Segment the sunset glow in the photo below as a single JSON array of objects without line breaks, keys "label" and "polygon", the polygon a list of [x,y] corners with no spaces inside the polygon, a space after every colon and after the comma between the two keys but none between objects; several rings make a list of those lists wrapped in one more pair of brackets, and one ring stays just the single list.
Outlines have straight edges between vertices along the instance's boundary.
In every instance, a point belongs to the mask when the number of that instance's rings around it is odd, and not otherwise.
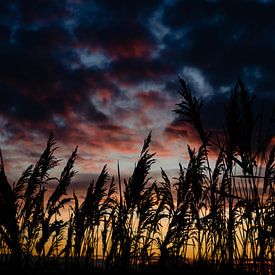
[{"label": "sunset glow", "polygon": [[140,272],[154,270],[159,275],[170,273],[177,275],[184,270],[189,274],[199,274],[204,268],[212,274],[227,274],[237,270],[269,274],[274,271],[275,253],[275,203],[275,91],[274,65],[275,47],[275,2],[266,0],[214,1],[152,0],[0,0],[0,264],[0,269],[9,272],[34,271],[35,264],[43,269],[49,264],[59,275],[80,268],[87,271],[104,271]]}]

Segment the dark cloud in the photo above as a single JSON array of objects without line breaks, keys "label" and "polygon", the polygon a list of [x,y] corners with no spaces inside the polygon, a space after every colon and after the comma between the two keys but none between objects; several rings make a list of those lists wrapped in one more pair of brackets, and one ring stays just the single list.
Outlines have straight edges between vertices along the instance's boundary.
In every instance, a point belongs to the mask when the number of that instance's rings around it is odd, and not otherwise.
[{"label": "dark cloud", "polygon": [[18,3],[18,7],[21,13],[22,21],[26,23],[34,23],[32,22],[41,23],[50,22],[58,20],[65,17],[69,14],[67,9],[66,0],[39,0],[35,1],[29,0],[19,0]]},{"label": "dark cloud", "polygon": [[3,41],[7,41],[9,39],[10,35],[10,31],[9,27],[3,24],[1,25],[0,26],[0,40]]},{"label": "dark cloud", "polygon": [[[37,123],[51,123],[52,118],[55,114],[64,115],[71,109],[85,117],[86,121],[93,122],[98,120],[102,123],[108,120],[106,116],[94,106],[89,99],[93,93],[93,89],[100,87],[112,87],[113,93],[117,93],[118,89],[113,85],[104,79],[103,75],[99,73],[96,69],[72,68],[70,66],[80,63],[78,56],[73,52],[71,37],[68,31],[60,25],[53,25],[36,29],[20,28],[17,30],[14,43],[9,42],[1,47],[0,58],[0,81],[2,84],[0,92],[4,100],[1,101],[1,113],[17,122],[27,123],[37,127]],[[57,125],[53,124],[53,128]]]},{"label": "dark cloud", "polygon": [[154,0],[149,1],[145,0],[135,0],[131,1],[123,0],[114,0],[110,1],[106,0],[96,0],[95,2],[102,7],[106,8],[105,9],[109,10],[114,14],[118,14],[130,17],[134,14],[140,14],[147,15],[147,16],[154,11],[161,2],[162,1]]},{"label": "dark cloud", "polygon": [[25,96],[21,93],[18,90],[3,86],[0,86],[2,97],[1,96],[0,107],[1,113],[15,120],[19,119],[25,122],[30,122],[35,120],[38,121],[44,121],[46,118],[46,106],[41,104],[32,97],[30,96]]},{"label": "dark cloud", "polygon": [[103,51],[110,56],[115,58],[148,57],[153,50],[154,50],[155,42],[153,35],[147,25],[147,22],[157,6],[158,1],[89,1],[81,3],[85,6],[85,10],[82,9],[83,6],[78,6],[77,8],[79,16],[77,26],[74,31],[79,43],[82,47],[90,47],[95,50],[99,51]]},{"label": "dark cloud", "polygon": [[[262,88],[262,83],[269,82],[269,73],[274,70],[274,65],[270,57],[275,55],[274,40],[270,38],[274,36],[275,19],[273,15],[275,11],[275,4],[272,2],[264,4],[259,1],[203,1],[199,4],[194,4],[190,1],[176,1],[175,4],[169,6],[165,9],[163,17],[163,23],[169,27],[171,31],[167,34],[166,47],[164,50],[163,55],[173,62],[176,68],[185,65],[197,67],[202,69],[212,84],[216,86],[221,85],[228,85],[233,82],[239,76],[243,77],[256,90]],[[273,89],[274,83],[273,86],[265,87],[267,89]],[[174,35],[176,31],[179,35]],[[261,73],[265,70],[265,74]]]},{"label": "dark cloud", "polygon": [[157,82],[164,78],[172,73],[172,70],[170,66],[165,66],[160,60],[156,59],[152,59],[148,60],[145,58],[131,58],[127,59],[124,59],[114,62],[112,66],[108,72],[113,79],[118,79],[122,82],[130,84],[137,84],[149,80]]},{"label": "dark cloud", "polygon": [[85,24],[80,25],[76,30],[77,36],[81,45],[87,46],[98,51],[102,51],[106,53],[110,56],[114,58],[144,57],[149,55],[153,49],[154,43],[153,39],[148,32],[147,28],[139,25],[135,22],[129,23],[122,22],[114,25],[112,24],[106,26],[94,25],[90,26]]},{"label": "dark cloud", "polygon": [[175,103],[179,100],[177,75],[180,75],[190,83],[195,94],[204,99],[203,120],[207,128],[215,130],[222,125],[222,116],[224,104],[238,76],[242,77],[250,92],[255,92],[258,100],[255,106],[257,111],[264,105],[264,109],[270,113],[274,102],[274,63],[272,58],[275,54],[275,3],[271,1],[181,1],[164,1],[88,0],[21,0],[11,1],[1,0],[0,7],[0,113],[1,136],[4,141],[9,137],[15,147],[17,140],[27,140],[28,147],[37,137],[47,134],[51,128],[66,146],[82,143],[84,148],[82,152],[88,152],[91,145],[98,154],[120,151],[131,154],[136,150],[138,142],[149,128],[157,131],[156,143],[163,155],[170,155],[170,145],[163,146],[162,135],[172,143],[182,139],[196,142],[197,138],[192,129],[183,125],[171,112]]}]

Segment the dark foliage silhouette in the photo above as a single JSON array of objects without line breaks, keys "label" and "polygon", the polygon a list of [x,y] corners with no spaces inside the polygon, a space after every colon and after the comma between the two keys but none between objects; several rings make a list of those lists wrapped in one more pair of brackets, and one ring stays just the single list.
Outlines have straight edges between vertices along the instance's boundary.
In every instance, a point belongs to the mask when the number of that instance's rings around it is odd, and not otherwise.
[{"label": "dark foliage silhouette", "polygon": [[[91,182],[83,201],[74,193],[72,197],[67,196],[66,192],[76,173],[73,167],[77,157],[77,147],[72,153],[59,178],[50,176],[54,168],[59,165],[60,160],[55,157],[57,146],[52,134],[50,135],[45,149],[36,164],[27,168],[12,188],[6,177],[2,155],[0,150],[0,262],[3,273],[15,269],[31,274],[45,270],[54,274],[62,272],[68,274],[81,271],[107,272],[113,270],[162,274],[166,272],[198,274],[204,269],[212,273],[253,272],[261,274],[270,274],[274,272],[275,252],[275,205],[274,201],[275,159],[275,149],[271,141],[272,136],[269,132],[273,125],[266,125],[264,118],[259,114],[255,114],[253,106],[255,98],[249,94],[242,81],[238,80],[225,107],[225,118],[223,128],[215,135],[205,128],[202,122],[203,102],[192,95],[189,85],[179,77],[181,101],[174,112],[192,126],[199,136],[200,144],[195,148],[187,147],[189,158],[186,166],[179,164],[178,176],[171,180],[161,168],[161,181],[155,181],[150,176],[150,170],[155,161],[155,153],[150,153],[151,132],[145,140],[141,152],[132,174],[128,179],[121,179],[120,166],[116,178],[109,176],[106,164],[97,179]],[[69,212],[69,219],[65,221],[61,213],[64,209]],[[55,184],[55,189],[51,194],[47,189],[48,183]],[[214,155],[216,159],[214,164],[210,164]]]}]

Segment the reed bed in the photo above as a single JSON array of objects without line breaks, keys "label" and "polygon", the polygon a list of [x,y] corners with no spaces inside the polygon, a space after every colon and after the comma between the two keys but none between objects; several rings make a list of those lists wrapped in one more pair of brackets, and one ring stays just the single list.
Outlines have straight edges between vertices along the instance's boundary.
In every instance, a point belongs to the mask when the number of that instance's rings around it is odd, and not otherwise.
[{"label": "reed bed", "polygon": [[[214,273],[227,273],[274,274],[275,252],[275,191],[274,187],[275,173],[275,148],[271,141],[275,118],[268,119],[254,111],[254,97],[250,95],[240,79],[237,83],[225,107],[225,117],[223,127],[214,133],[204,128],[202,120],[203,101],[193,96],[189,85],[179,77],[181,101],[177,106],[176,113],[197,132],[200,142],[196,149],[186,145],[189,157],[187,166],[179,165],[178,175],[170,180],[164,169],[160,171],[162,179],[158,181],[150,178],[150,170],[155,161],[155,153],[150,153],[151,132],[145,140],[142,149],[132,174],[129,178],[121,179],[119,163],[116,178],[109,176],[106,164],[97,179],[94,179],[87,190],[84,200],[80,203],[77,194],[67,197],[66,192],[76,173],[73,167],[77,157],[77,147],[71,154],[59,178],[51,176],[52,170],[59,164],[59,160],[55,157],[56,143],[51,133],[44,151],[36,163],[25,170],[13,187],[7,180],[2,155],[0,151],[0,260],[1,272],[9,272],[14,269],[31,274],[38,272],[48,274],[84,272],[104,273],[118,270],[124,272],[160,274],[168,272],[194,274],[208,271]],[[64,220],[60,212],[65,206],[70,214],[68,220]],[[48,183],[55,184],[55,190],[46,196]],[[215,165],[209,165],[216,157]]]}]

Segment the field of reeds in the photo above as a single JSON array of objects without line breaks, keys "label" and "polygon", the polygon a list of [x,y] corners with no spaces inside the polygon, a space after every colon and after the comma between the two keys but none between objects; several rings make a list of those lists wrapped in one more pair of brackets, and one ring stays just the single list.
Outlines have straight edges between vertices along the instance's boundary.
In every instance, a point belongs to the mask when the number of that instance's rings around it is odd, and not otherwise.
[{"label": "field of reeds", "polygon": [[[176,274],[244,274],[274,274],[275,252],[275,148],[272,142],[272,131],[274,127],[274,117],[265,117],[254,112],[255,98],[249,94],[241,81],[237,82],[225,107],[224,127],[212,133],[204,127],[201,116],[202,102],[192,94],[190,88],[183,79],[179,78],[182,101],[177,106],[175,111],[184,121],[192,126],[200,139],[200,145],[195,149],[187,146],[189,160],[186,167],[179,165],[178,174],[170,179],[164,169],[160,171],[163,180],[155,180],[150,177],[150,169],[155,160],[156,154],[150,151],[151,134],[146,138],[131,177],[122,179],[119,164],[115,177],[109,175],[106,165],[88,188],[84,200],[80,202],[76,194],[71,197],[66,196],[66,192],[76,173],[74,166],[77,156],[77,147],[72,153],[59,178],[51,176],[52,169],[59,165],[59,161],[55,156],[56,142],[51,134],[45,149],[38,161],[34,165],[27,168],[12,187],[6,178],[2,153],[0,161],[0,274],[6,274],[15,271],[28,274],[56,274],[95,273],[108,274],[117,271],[121,273],[162,274],[169,272]],[[69,211],[69,219],[65,221],[60,212],[64,207]],[[55,189],[50,195],[46,185],[55,183]]]}]

